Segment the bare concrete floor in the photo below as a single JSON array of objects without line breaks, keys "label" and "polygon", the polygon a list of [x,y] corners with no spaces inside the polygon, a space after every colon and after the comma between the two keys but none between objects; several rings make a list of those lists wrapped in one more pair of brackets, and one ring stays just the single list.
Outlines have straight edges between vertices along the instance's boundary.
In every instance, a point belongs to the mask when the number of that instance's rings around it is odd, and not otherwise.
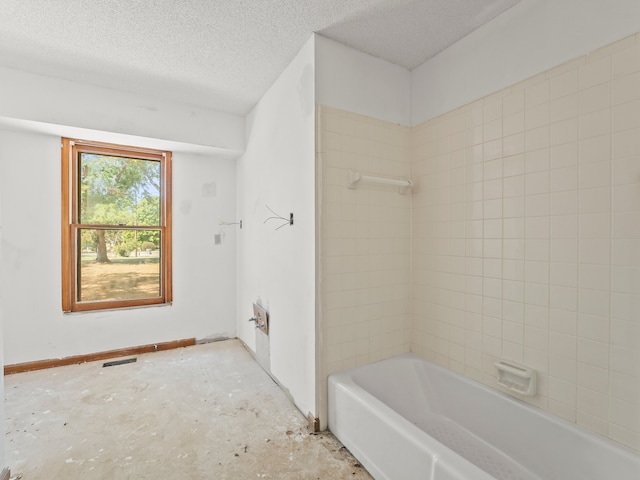
[{"label": "bare concrete floor", "polygon": [[13,375],[5,377],[7,431],[5,444],[6,460],[12,471],[12,478],[28,480],[123,479],[371,479],[366,471],[330,433],[310,434],[304,418],[280,389],[235,339],[181,349],[137,356],[137,362],[105,368],[98,362]]}]

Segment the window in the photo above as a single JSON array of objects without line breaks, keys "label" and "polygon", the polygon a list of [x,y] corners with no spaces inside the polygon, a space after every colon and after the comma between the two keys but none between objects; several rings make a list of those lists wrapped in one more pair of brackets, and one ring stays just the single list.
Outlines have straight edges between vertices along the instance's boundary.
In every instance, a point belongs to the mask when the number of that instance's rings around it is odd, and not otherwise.
[{"label": "window", "polygon": [[171,153],[161,151],[62,138],[62,305],[65,312],[118,308],[170,303],[172,298],[171,267]]}]

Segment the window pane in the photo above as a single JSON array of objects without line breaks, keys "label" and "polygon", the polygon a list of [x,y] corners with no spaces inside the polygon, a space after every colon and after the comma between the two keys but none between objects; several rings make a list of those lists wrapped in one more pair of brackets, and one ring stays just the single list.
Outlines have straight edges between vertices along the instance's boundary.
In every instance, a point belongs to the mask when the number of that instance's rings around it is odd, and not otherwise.
[{"label": "window pane", "polygon": [[78,269],[77,302],[83,302],[155,298],[161,296],[160,257],[160,230],[144,230],[122,229],[114,230],[78,229],[78,242],[79,248],[77,261]]},{"label": "window pane", "polygon": [[80,153],[78,169],[79,214],[79,223],[86,224],[140,226],[160,226],[160,162],[155,161],[87,153]]}]

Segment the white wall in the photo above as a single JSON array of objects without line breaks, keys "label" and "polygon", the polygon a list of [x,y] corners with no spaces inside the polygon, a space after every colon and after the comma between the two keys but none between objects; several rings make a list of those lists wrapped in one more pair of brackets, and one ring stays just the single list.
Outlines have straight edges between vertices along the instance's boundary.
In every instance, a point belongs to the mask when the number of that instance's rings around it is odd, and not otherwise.
[{"label": "white wall", "polygon": [[236,157],[244,150],[244,121],[242,117],[169,101],[159,98],[123,92],[96,86],[29,73],[0,66],[0,117],[97,130],[212,147],[222,154]]},{"label": "white wall", "polygon": [[[3,302],[5,361],[9,364],[81,354],[192,337],[235,336],[235,231],[230,229],[223,245],[214,246],[214,234],[220,231],[218,222],[235,218],[235,165],[233,161],[175,152],[173,166],[173,271],[174,301],[172,306],[89,313],[63,314],[61,310],[60,221],[60,137],[0,130],[0,183],[3,229],[1,249],[3,258],[0,280]],[[202,185],[216,182],[216,196],[208,196]]]},{"label": "white wall", "polygon": [[[252,349],[257,349],[256,335],[262,335],[247,321],[252,315],[252,303],[260,300],[269,312],[271,320],[269,340],[271,372],[290,393],[295,403],[303,413],[315,413],[315,197],[314,94],[314,45],[312,37],[247,117],[247,152],[237,161],[237,218],[243,220],[243,229],[238,231],[237,272],[238,276],[237,315],[238,336]],[[264,222],[271,215],[266,205],[284,216],[294,213],[294,225],[275,230],[280,223],[276,221]]]},{"label": "white wall", "polygon": [[640,2],[636,0],[524,0],[412,71],[411,77],[411,125],[416,125],[565,62],[632,34],[640,30]]},{"label": "white wall", "polygon": [[410,72],[402,67],[346,46],[316,34],[316,103],[363,115],[392,123],[408,126],[410,122]]},{"label": "white wall", "polygon": [[[0,380],[0,432],[5,432],[4,399],[4,348],[3,317],[3,292],[0,287],[0,373],[2,373],[2,377]],[[0,183],[0,271],[4,270],[2,255],[2,224],[2,187]],[[5,465],[5,444],[4,439],[0,444],[0,471]]]}]

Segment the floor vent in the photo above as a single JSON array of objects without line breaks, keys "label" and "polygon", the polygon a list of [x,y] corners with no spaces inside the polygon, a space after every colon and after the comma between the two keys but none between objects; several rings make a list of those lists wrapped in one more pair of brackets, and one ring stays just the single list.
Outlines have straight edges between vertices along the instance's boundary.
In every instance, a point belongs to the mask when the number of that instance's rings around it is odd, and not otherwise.
[{"label": "floor vent", "polygon": [[135,363],[137,360],[137,358],[129,358],[131,359],[126,359],[113,361],[107,362],[103,364],[103,368],[106,367],[114,366],[119,365],[131,363]]}]

